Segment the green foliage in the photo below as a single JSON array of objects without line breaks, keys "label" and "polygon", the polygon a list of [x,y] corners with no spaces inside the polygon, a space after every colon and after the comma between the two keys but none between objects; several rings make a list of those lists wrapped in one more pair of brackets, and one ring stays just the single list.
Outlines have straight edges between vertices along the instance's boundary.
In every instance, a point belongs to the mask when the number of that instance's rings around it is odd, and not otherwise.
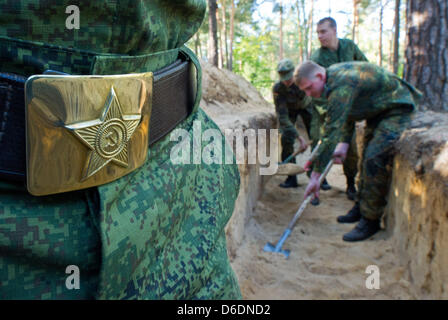
[{"label": "green foliage", "polygon": [[[272,0],[235,0],[236,8],[235,14],[233,71],[242,76],[252,83],[268,101],[272,101],[271,90],[273,84],[278,78],[276,67],[279,60],[279,10],[278,1]],[[309,34],[307,24],[310,6],[310,1],[302,0],[283,0],[283,38],[284,58],[288,58],[298,64],[300,60],[300,46],[306,51],[306,45]],[[360,37],[358,45],[372,63],[378,63],[378,29],[380,0],[361,0],[359,7],[360,26],[359,27]],[[353,0],[345,0],[346,6],[336,11],[334,7],[332,12],[343,13],[347,18],[344,22],[338,22],[338,35],[342,38],[352,38]],[[208,23],[208,12],[199,31],[199,47],[196,35],[186,44],[197,52],[203,60],[207,58]],[[394,30],[385,29],[383,33],[383,66],[390,69],[391,53],[390,45]],[[404,35],[404,14],[402,14],[402,24],[400,50],[401,54],[398,75],[402,74],[403,67]],[[315,5],[314,28],[318,19],[326,15],[326,11],[319,11],[320,0],[316,0]],[[264,13],[261,18],[258,9],[262,3],[273,3],[272,12]],[[383,4],[389,12],[389,17],[394,14],[393,0],[381,0]],[[230,28],[230,4],[232,0],[227,0],[226,20],[228,29]],[[315,51],[320,45],[314,30],[312,47]],[[297,5],[300,9],[300,28],[302,32],[302,40],[299,44],[299,33]],[[219,7],[223,3],[218,0]],[[389,6],[385,5],[389,1]],[[259,16],[259,20],[254,19]]]},{"label": "green foliage", "polygon": [[236,63],[234,66],[234,72],[242,76],[252,83],[263,95],[267,95],[270,91],[276,76],[275,68],[277,61],[274,59],[276,47],[272,41],[272,37],[269,32],[258,36],[251,36],[242,38],[236,45],[234,55]]}]

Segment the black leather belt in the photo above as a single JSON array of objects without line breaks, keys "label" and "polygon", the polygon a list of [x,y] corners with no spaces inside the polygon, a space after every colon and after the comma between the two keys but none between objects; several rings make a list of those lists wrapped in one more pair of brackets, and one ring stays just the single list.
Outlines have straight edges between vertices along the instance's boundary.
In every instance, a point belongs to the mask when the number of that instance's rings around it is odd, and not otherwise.
[{"label": "black leather belt", "polygon": [[[177,60],[176,62],[154,73],[153,95],[152,108],[149,130],[149,145],[153,144],[162,138],[172,130],[192,112],[195,96],[194,69],[188,61]],[[25,109],[24,86],[26,78],[15,74],[0,73],[0,179],[14,181],[26,181],[26,151],[25,128]]]}]

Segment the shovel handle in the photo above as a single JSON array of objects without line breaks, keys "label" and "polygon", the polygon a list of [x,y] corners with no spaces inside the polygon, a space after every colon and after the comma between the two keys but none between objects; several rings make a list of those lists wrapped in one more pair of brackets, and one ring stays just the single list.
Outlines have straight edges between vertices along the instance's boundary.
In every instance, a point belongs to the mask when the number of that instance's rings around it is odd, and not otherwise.
[{"label": "shovel handle", "polygon": [[299,149],[293,153],[289,156],[283,161],[279,164],[285,164],[290,163],[288,162],[300,153],[304,151],[305,150]]},{"label": "shovel handle", "polygon": [[[288,229],[292,231],[293,227],[294,229],[295,224],[300,217],[310,201],[312,200],[313,194],[310,194],[304,201],[300,207],[292,220],[288,225]],[[319,180],[319,185],[321,185],[326,176],[329,172],[334,162],[334,159],[331,159],[327,165],[324,171],[320,177]]]},{"label": "shovel handle", "polygon": [[318,143],[315,147],[312,152],[308,161],[312,162],[312,160],[313,162],[317,154],[319,146],[321,145],[321,141],[320,139]]}]

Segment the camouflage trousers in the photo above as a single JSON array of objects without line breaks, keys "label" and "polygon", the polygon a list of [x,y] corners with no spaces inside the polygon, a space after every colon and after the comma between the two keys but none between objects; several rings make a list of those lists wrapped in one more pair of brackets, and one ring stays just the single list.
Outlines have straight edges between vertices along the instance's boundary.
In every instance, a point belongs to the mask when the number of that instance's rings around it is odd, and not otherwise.
[{"label": "camouflage trousers", "polygon": [[394,144],[400,137],[402,133],[408,126],[412,119],[412,113],[406,113],[386,117],[382,119],[374,119],[367,122],[364,138],[364,148],[361,166],[361,172],[358,184],[358,199],[360,203],[361,212],[364,217],[371,220],[376,220],[382,217],[386,203],[391,181],[392,169],[394,154]]},{"label": "camouflage trousers", "polygon": [[[240,299],[241,295],[237,281],[228,259],[224,228],[232,214],[239,189],[239,174],[237,165],[205,164],[174,165],[170,159],[170,152],[177,142],[171,141],[169,134],[149,148],[147,161],[141,168],[109,184],[85,190],[42,197],[31,196],[22,185],[0,182],[0,299]],[[188,132],[191,138],[193,131],[193,122],[198,120],[203,131],[210,129],[219,129],[216,125],[200,108],[177,127]],[[73,271],[67,272],[68,266],[76,266],[79,271],[79,288],[66,286],[66,282]],[[202,142],[202,149],[207,146],[206,142]]]},{"label": "camouflage trousers", "polygon": [[[289,118],[292,123],[295,124],[299,115],[301,117],[305,126],[308,136],[310,136],[311,124],[311,115],[308,109],[303,109],[299,110],[289,111]],[[282,134],[281,139],[282,152],[281,157],[283,161],[290,155],[294,152],[294,144],[297,139],[293,136],[286,134]],[[295,158],[290,161],[294,163],[296,162]]]},{"label": "camouflage trousers", "polygon": [[[347,179],[347,183],[354,183],[356,176],[358,172],[358,163],[359,159],[358,154],[358,150],[356,140],[356,132],[354,132],[347,154],[346,158],[343,164],[343,171]],[[313,150],[321,138],[323,134],[324,128],[324,118],[313,108],[311,127],[311,141],[312,139],[311,149]],[[327,159],[326,164],[331,160]],[[309,176],[312,170],[308,171]]]}]

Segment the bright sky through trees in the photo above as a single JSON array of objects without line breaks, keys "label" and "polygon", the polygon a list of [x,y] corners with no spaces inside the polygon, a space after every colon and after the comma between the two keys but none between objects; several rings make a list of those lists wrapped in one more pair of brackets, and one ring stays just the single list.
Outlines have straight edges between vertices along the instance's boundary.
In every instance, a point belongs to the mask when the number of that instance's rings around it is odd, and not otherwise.
[{"label": "bright sky through trees", "polygon": [[[299,3],[305,2],[305,12],[300,14],[300,28],[298,24],[298,18],[296,5],[297,0],[282,0],[283,8],[282,33],[280,33],[280,14],[278,8],[279,0],[236,0],[235,33],[233,45],[233,57],[232,70],[250,81],[267,99],[271,100],[271,87],[278,77],[276,69],[281,50],[285,59],[289,58],[295,63],[301,62],[300,55],[303,51],[304,56],[320,47],[316,32],[316,24],[320,19],[330,16],[336,20],[338,25],[338,37],[352,39],[353,17],[353,0],[314,0],[313,28],[311,50],[308,46],[308,31],[303,18],[308,19],[311,6],[311,0],[299,0]],[[371,63],[379,64],[392,71],[393,67],[393,53],[395,0],[363,0],[359,8],[359,22],[357,30],[357,44]],[[190,41],[190,46],[194,48],[203,59],[207,59],[207,44],[209,39],[207,19],[205,21],[202,31]],[[400,54],[398,75],[403,71],[405,39],[405,2],[401,1],[400,45],[399,52]],[[226,4],[228,33],[230,17],[230,5],[227,0]],[[383,29],[380,33],[380,11],[383,5]],[[218,17],[222,17],[222,2],[218,2],[219,8]],[[282,51],[280,47],[280,34],[282,38]],[[298,31],[299,27],[302,32],[300,36]],[[221,37],[222,29],[217,36]],[[219,38],[222,44],[224,37]],[[382,57],[379,56],[381,46]],[[224,46],[219,50],[224,51]],[[380,35],[382,34],[380,47]]]},{"label": "bright sky through trees", "polygon": [[[324,17],[331,16],[338,22],[339,36],[344,36],[344,32],[350,31],[352,26],[353,0],[339,0],[335,1],[325,0],[315,0],[315,4],[314,9],[315,11],[314,18],[315,23]],[[259,1],[260,5],[253,15],[254,20],[258,21],[262,26],[266,18],[275,19],[278,14],[273,12],[274,2],[272,1]],[[364,23],[360,25],[360,32],[366,28],[373,33],[377,33],[379,28],[379,10],[373,10]],[[393,29],[394,9],[394,1],[390,0],[384,11],[384,15],[383,22],[385,31]],[[283,3],[288,6],[296,2],[292,0],[284,0]],[[297,15],[296,10],[292,13],[288,10],[287,14]],[[309,1],[306,1],[306,10],[309,10]]]}]

